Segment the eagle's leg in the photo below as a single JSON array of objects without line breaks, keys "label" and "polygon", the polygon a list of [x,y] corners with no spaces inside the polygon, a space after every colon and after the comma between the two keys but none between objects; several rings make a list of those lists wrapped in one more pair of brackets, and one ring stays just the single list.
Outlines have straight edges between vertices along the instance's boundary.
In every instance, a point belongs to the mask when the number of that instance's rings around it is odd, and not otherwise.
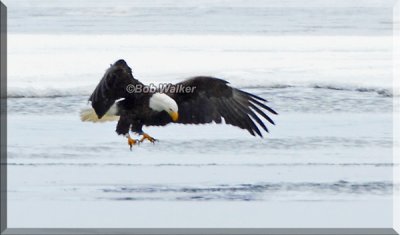
[{"label": "eagle's leg", "polygon": [[138,143],[139,143],[139,141],[131,138],[129,134],[126,134],[126,136],[128,140],[128,145],[130,146],[130,150],[132,150],[132,146]]},{"label": "eagle's leg", "polygon": [[148,140],[153,143],[156,143],[154,142],[158,140],[152,137],[146,133],[142,132],[142,133],[139,134],[143,136],[142,137],[140,141],[138,142],[142,142],[147,139]]}]

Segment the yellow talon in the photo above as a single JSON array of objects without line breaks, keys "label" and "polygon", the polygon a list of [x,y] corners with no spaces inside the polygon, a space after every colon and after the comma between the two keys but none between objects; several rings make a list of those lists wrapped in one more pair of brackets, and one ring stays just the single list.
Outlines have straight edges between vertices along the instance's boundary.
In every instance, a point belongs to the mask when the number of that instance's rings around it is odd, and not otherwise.
[{"label": "yellow talon", "polygon": [[157,141],[157,140],[145,133],[143,133],[143,137],[141,138],[140,142],[142,142],[146,139],[153,143],[156,141]]},{"label": "yellow talon", "polygon": [[130,150],[132,150],[132,146],[136,144],[138,141],[134,139],[133,140],[130,136],[126,138],[128,138],[128,145],[130,146]]}]

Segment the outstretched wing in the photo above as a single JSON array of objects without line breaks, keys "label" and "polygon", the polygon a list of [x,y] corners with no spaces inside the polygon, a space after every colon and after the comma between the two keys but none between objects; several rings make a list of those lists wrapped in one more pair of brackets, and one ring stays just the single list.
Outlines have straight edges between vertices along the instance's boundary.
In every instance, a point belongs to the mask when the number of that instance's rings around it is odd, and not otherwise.
[{"label": "outstretched wing", "polygon": [[131,68],[128,66],[124,60],[118,60],[108,69],[91,95],[89,100],[99,119],[107,112],[117,99],[124,98],[134,98],[134,94],[128,92],[126,87],[130,84],[134,85],[141,84],[138,80],[134,79]]},{"label": "outstretched wing", "polygon": [[268,132],[268,130],[262,119],[266,119],[269,123],[274,124],[273,120],[264,112],[267,111],[273,114],[277,114],[274,110],[263,103],[267,100],[252,94],[232,87],[226,84],[229,82],[217,78],[209,77],[195,77],[174,85],[179,89],[180,86],[189,88],[187,90],[193,89],[193,92],[181,92],[169,93],[168,95],[174,99],[178,105],[178,110],[179,116],[178,123],[189,124],[211,123],[212,122],[220,123],[223,117],[226,123],[248,130],[250,134],[262,136],[261,132],[257,126],[256,123]]}]

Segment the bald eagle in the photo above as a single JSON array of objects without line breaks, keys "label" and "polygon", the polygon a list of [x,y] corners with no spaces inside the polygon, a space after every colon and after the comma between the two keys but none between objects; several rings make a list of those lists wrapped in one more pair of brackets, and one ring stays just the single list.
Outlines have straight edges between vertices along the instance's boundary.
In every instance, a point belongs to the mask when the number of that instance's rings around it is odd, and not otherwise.
[{"label": "bald eagle", "polygon": [[[273,114],[278,114],[265,104],[266,100],[258,96],[229,86],[227,81],[213,77],[201,76],[191,78],[176,84],[166,84],[156,88],[144,85],[133,77],[132,70],[122,58],[110,66],[89,98],[92,108],[81,110],[81,120],[96,122],[118,120],[116,131],[118,135],[124,135],[127,139],[131,150],[133,145],[147,140],[153,143],[157,140],[142,131],[142,126],[163,126],[172,122],[186,124],[221,123],[223,118],[226,124],[230,124],[246,130],[252,135],[262,137],[262,133],[256,125],[257,122],[267,133],[268,129],[261,118],[274,125],[274,122],[263,110]],[[143,137],[139,140],[130,138],[129,130],[138,134]]]}]

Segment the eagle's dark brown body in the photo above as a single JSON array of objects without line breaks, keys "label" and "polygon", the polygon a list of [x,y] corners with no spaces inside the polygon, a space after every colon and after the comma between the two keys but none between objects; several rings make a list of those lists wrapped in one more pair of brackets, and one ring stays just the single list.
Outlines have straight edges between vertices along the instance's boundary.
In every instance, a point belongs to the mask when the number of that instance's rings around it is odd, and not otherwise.
[{"label": "eagle's dark brown body", "polygon": [[[221,123],[223,118],[226,123],[248,130],[249,134],[263,136],[257,125],[268,132],[268,130],[262,119],[266,119],[269,123],[274,124],[272,120],[265,112],[265,110],[273,114],[277,114],[274,110],[263,103],[267,101],[260,97],[232,87],[228,85],[228,82],[214,77],[201,76],[188,79],[172,86],[186,87],[195,88],[189,93],[184,92],[178,93],[165,92],[166,95],[174,100],[177,104],[179,117],[175,122],[184,124],[217,123]],[[174,122],[167,111],[157,111],[152,109],[149,104],[154,94],[159,92],[158,90],[147,93],[130,93],[126,88],[130,85],[144,85],[134,78],[131,69],[124,60],[119,60],[109,68],[89,99],[98,117],[101,118],[116,101],[117,113],[120,117],[115,131],[119,134],[128,134],[129,130],[142,134],[142,126],[162,126]]]}]

